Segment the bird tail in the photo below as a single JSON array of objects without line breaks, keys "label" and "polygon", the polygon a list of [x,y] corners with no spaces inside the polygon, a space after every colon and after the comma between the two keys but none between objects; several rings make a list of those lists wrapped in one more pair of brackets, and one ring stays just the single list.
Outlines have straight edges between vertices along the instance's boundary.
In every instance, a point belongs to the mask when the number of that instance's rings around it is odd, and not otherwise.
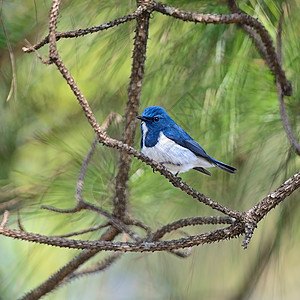
[{"label": "bird tail", "polygon": [[231,166],[216,160],[214,160],[214,161],[216,165],[216,166],[225,171],[232,174],[236,173],[237,169]]}]

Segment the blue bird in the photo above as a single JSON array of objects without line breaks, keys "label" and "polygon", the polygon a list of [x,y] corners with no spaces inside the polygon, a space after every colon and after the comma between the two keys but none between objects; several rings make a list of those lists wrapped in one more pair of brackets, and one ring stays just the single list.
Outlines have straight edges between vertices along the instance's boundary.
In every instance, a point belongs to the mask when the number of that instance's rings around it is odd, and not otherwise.
[{"label": "blue bird", "polygon": [[172,120],[164,109],[158,106],[151,106],[144,110],[141,116],[136,117],[141,120],[141,129],[142,133],[141,144],[141,149],[142,153],[159,163],[163,164],[171,173],[176,174],[185,172],[194,169],[203,173],[211,176],[211,173],[204,168],[217,167],[229,173],[236,173],[236,168],[223,163],[209,156],[201,146],[179,126]]}]

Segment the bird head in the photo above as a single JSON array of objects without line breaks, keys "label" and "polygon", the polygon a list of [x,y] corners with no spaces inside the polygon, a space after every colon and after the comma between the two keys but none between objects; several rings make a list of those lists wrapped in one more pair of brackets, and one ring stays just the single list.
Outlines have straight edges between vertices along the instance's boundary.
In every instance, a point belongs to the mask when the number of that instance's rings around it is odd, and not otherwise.
[{"label": "bird head", "polygon": [[152,106],[147,108],[146,108],[143,112],[141,116],[137,116],[137,118],[141,120],[143,125],[143,121],[149,130],[162,130],[170,125],[175,122],[170,118],[164,109],[158,106]]}]

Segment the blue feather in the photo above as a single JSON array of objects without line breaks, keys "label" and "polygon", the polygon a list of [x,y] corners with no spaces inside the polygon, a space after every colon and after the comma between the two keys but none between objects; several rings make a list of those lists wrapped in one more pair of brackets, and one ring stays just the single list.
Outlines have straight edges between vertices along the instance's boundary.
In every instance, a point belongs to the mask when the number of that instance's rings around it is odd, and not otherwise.
[{"label": "blue feather", "polygon": [[158,162],[165,165],[167,169],[174,173],[186,172],[191,169],[194,169],[208,175],[212,175],[203,167],[218,167],[223,170],[230,173],[235,173],[236,169],[209,156],[202,147],[198,143],[170,118],[164,109],[158,106],[153,106],[145,109],[141,116],[136,117],[141,120],[141,127],[142,135],[141,144],[142,152]]}]

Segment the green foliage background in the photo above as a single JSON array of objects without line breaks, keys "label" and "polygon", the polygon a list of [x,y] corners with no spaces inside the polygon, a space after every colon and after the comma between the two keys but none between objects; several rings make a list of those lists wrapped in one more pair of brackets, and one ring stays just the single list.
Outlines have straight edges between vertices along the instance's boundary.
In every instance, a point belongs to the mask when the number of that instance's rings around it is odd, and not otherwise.
[{"label": "green foliage background", "polygon": [[[141,99],[141,111],[149,105],[160,105],[214,157],[238,168],[238,174],[231,176],[219,170],[212,170],[212,178],[192,171],[182,175],[183,180],[204,194],[231,208],[243,211],[249,209],[287,178],[299,170],[299,159],[291,150],[281,123],[274,79],[249,38],[235,25],[205,25],[186,23],[154,13],[151,21],[144,84]],[[94,135],[72,93],[55,67],[42,65],[34,54],[24,54],[21,50],[25,38],[33,44],[45,36],[51,1],[1,1],[1,17],[15,57],[17,87],[11,99],[6,101],[13,75],[7,44],[2,25],[0,33],[0,166],[0,202],[14,201],[9,222],[9,227],[17,227],[17,210],[26,230],[51,235],[61,234],[86,228],[103,221],[101,217],[85,211],[70,216],[54,214],[40,209],[41,203],[67,209],[75,205],[74,191],[79,168]],[[231,299],[240,292],[251,299],[295,299],[300,282],[298,258],[299,241],[299,192],[274,210],[261,222],[247,252],[241,248],[241,239],[195,248],[191,257],[183,260],[165,253],[143,254],[127,254],[104,273],[80,279],[52,293],[47,299]],[[106,31],[76,39],[60,40],[58,44],[61,55],[101,123],[112,110],[124,116],[130,70],[135,21]],[[175,188],[161,176],[153,173],[151,168],[134,159],[132,164],[130,182],[130,213],[155,228],[179,218],[217,214]],[[3,299],[14,299],[42,282],[79,252],[31,244],[0,237],[0,293]],[[239,6],[246,12],[260,20],[275,40],[281,6],[286,11],[283,27],[283,51],[284,67],[293,85],[294,94],[286,101],[294,131],[298,133],[299,125],[300,7],[297,1],[252,1],[239,1]],[[77,1],[63,1],[58,27],[59,32],[97,25],[126,14],[135,10],[135,1]],[[117,151],[99,146],[88,171],[84,194],[86,199],[107,209],[111,209],[118,155]],[[188,10],[206,13],[230,13],[224,1],[172,1],[168,4]],[[123,124],[113,124],[108,131],[111,136],[121,139]],[[186,233],[193,234],[210,229],[197,227],[167,237],[174,238]],[[83,239],[97,239],[98,233],[84,235]],[[38,52],[45,57],[49,48],[45,47]],[[139,148],[140,133],[137,132],[135,147]],[[107,254],[103,252],[92,261],[98,261]],[[271,250],[265,258],[261,257],[266,248]]]}]

